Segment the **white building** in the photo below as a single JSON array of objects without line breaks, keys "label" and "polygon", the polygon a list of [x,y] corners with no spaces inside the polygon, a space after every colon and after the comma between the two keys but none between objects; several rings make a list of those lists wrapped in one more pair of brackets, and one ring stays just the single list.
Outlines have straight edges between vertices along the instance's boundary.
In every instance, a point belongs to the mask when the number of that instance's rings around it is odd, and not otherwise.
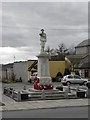
[{"label": "white building", "polygon": [[18,79],[18,81],[21,77],[22,81],[22,82],[27,83],[28,81],[28,61],[22,61],[18,62],[15,62],[13,66],[13,70],[15,75],[15,79]]}]

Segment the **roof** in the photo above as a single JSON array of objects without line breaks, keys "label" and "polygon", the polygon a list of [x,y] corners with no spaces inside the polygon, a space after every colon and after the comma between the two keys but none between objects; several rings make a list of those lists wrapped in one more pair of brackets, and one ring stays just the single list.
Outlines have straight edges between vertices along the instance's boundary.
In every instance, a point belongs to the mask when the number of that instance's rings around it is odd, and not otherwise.
[{"label": "roof", "polygon": [[2,65],[2,68],[3,70],[9,68],[13,68],[13,63],[9,63],[9,64]]},{"label": "roof", "polygon": [[77,67],[82,68],[90,68],[90,55],[87,56],[87,57],[81,60],[79,66]]},{"label": "roof", "polygon": [[28,61],[16,61],[13,63],[26,63]]},{"label": "roof", "polygon": [[83,41],[74,48],[76,48],[88,46],[90,46],[90,39],[88,39]]},{"label": "roof", "polygon": [[78,54],[76,55],[71,55],[65,56],[72,62],[70,63],[77,64],[80,62],[80,61],[88,56],[87,54],[83,54],[83,55]]},{"label": "roof", "polygon": [[55,56],[51,56],[50,61],[64,61],[65,60],[65,56],[63,55],[53,55]]}]

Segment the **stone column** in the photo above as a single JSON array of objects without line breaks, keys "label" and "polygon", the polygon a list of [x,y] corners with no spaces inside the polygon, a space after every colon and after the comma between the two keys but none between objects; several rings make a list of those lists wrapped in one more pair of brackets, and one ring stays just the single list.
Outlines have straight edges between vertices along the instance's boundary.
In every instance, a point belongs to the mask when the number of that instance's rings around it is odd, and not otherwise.
[{"label": "stone column", "polygon": [[39,82],[43,84],[44,83],[51,83],[51,79],[49,71],[49,56],[46,52],[42,52],[37,56],[38,58],[38,74]]}]

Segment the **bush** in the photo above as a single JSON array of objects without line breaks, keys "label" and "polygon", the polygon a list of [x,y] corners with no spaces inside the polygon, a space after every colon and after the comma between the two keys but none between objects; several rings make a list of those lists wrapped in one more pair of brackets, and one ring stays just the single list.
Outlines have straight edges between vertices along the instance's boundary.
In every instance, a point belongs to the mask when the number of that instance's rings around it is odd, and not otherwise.
[{"label": "bush", "polygon": [[52,78],[52,82],[56,82],[56,78]]},{"label": "bush", "polygon": [[11,83],[11,80],[8,80],[4,78],[2,79],[2,83]]},{"label": "bush", "polygon": [[67,67],[64,72],[64,76],[70,74],[71,74],[71,72]]},{"label": "bush", "polygon": [[9,81],[6,79],[2,79],[3,84],[4,83],[7,83]]},{"label": "bush", "polygon": [[22,78],[21,77],[18,79],[16,79],[16,82],[22,82]]},{"label": "bush", "polygon": [[56,82],[61,82],[61,80],[63,76],[61,72],[58,72],[56,76]]},{"label": "bush", "polygon": [[5,106],[5,104],[0,102],[0,106]]},{"label": "bush", "polygon": [[61,77],[62,79],[62,73],[60,72],[58,72],[56,76],[57,77]]},{"label": "bush", "polygon": [[61,82],[62,77],[56,77],[56,82]]},{"label": "bush", "polygon": [[75,74],[80,76],[79,71],[75,71]]},{"label": "bush", "polygon": [[14,72],[12,72],[11,79],[14,83],[15,80],[15,76]]}]

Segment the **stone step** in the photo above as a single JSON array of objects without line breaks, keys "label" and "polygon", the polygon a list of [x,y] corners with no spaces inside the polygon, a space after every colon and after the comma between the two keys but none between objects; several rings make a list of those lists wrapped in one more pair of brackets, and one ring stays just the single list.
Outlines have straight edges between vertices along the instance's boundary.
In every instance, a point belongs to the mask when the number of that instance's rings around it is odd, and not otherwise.
[{"label": "stone step", "polygon": [[[31,90],[27,91],[29,90],[25,91],[23,91],[29,94],[29,100],[39,100],[46,99],[44,100],[51,99],[64,99],[65,97],[65,93],[64,95],[65,91],[56,90],[52,90],[38,91],[34,90],[30,91]],[[76,95],[74,94],[68,93],[68,98],[75,98]]]},{"label": "stone step", "polygon": [[31,90],[24,90],[21,92],[27,93],[31,95],[40,95],[44,92],[46,94],[64,94],[64,92],[59,90],[48,90],[42,91],[38,90],[40,91],[33,90],[29,91]]},{"label": "stone step", "polygon": [[45,99],[45,100],[49,99],[53,100],[51,99],[59,99],[64,98],[64,95],[59,95],[55,96],[51,95],[53,96],[46,96],[43,98],[40,96],[31,96],[30,95],[29,100],[40,100]]},{"label": "stone step", "polygon": [[53,94],[55,95],[51,94],[49,95],[45,95],[45,97],[64,97],[64,94]]},{"label": "stone step", "polygon": [[[65,95],[64,94],[45,94],[45,97],[59,97],[57,96],[61,97]],[[42,95],[29,95],[29,97],[42,97]]]},{"label": "stone step", "polygon": [[[64,99],[65,98],[64,94],[45,94],[44,98],[42,98],[42,95],[29,95],[29,99],[31,100],[42,99],[47,99],[45,100],[50,99],[62,99],[63,98]],[[74,94],[68,93],[68,98],[76,98],[76,95]]]},{"label": "stone step", "polygon": [[[37,97],[33,96],[35,97],[30,97],[29,100],[53,100],[65,99],[64,95],[60,96],[47,96],[43,99],[43,98],[39,96]],[[76,98],[75,95],[70,95],[69,94],[68,99],[75,99]]]},{"label": "stone step", "polygon": [[76,94],[74,94],[68,93],[68,98],[76,98]]},{"label": "stone step", "polygon": [[[52,95],[59,94],[57,95],[64,94],[64,92],[61,92],[57,91],[59,92],[44,92],[45,95]],[[41,93],[37,92],[39,93],[32,92],[28,94],[33,95],[42,95],[44,93],[40,92]]]}]

